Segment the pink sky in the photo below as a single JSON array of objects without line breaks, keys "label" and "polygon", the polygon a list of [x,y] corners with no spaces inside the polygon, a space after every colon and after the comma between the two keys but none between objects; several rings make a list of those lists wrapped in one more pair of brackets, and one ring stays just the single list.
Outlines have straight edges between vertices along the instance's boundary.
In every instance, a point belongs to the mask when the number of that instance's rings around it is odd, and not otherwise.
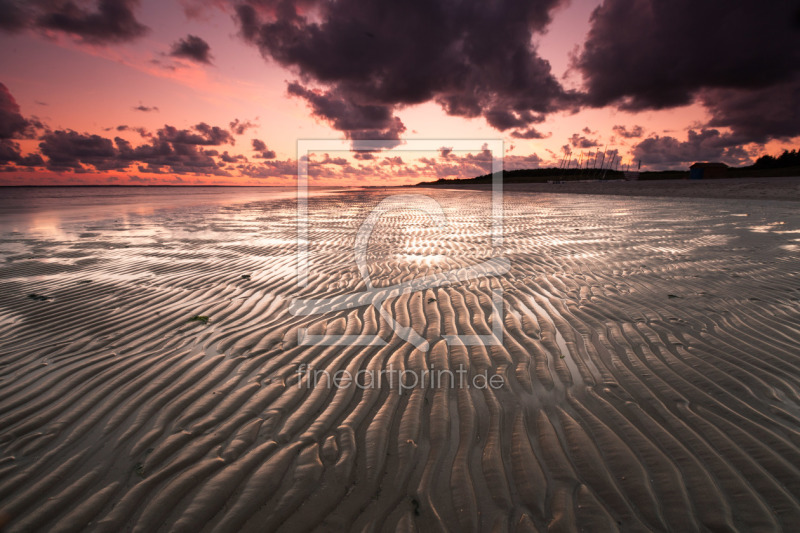
[{"label": "pink sky", "polygon": [[[150,136],[167,125],[190,132],[200,122],[231,131],[230,141],[201,147],[218,164],[214,173],[162,167],[159,174],[134,160],[125,168],[101,169],[84,159],[78,168],[53,169],[43,165],[25,167],[8,163],[0,177],[0,184],[201,184],[284,185],[293,183],[297,139],[343,139],[343,133],[313,114],[305,99],[287,94],[287,83],[301,79],[302,71],[263,57],[258,48],[241,37],[230,7],[216,8],[212,2],[166,2],[146,0],[133,5],[136,19],[150,30],[139,38],[114,43],[88,44],[73,34],[37,28],[0,34],[0,79],[26,119],[37,119],[45,127],[34,135],[15,136],[21,155],[38,153],[45,131],[68,131],[111,139],[119,137],[134,147],[150,142]],[[575,159],[605,148],[619,150],[623,164],[636,163],[633,147],[649,137],[674,137],[679,143],[690,139],[689,131],[702,131],[712,118],[701,102],[658,110],[624,111],[613,105],[552,111],[535,127],[545,138],[518,139],[489,125],[483,116],[469,117],[448,115],[439,103],[431,100],[392,108],[406,128],[399,139],[430,139],[434,148],[427,154],[377,153],[371,161],[354,159],[351,153],[316,154],[315,161],[347,160],[312,165],[314,183],[330,185],[412,183],[444,176],[471,177],[476,168],[459,159],[443,159],[437,148],[448,146],[447,139],[503,139],[507,168],[558,166],[565,145],[570,145]],[[575,0],[570,4],[555,7],[546,34],[535,33],[533,44],[541,57],[549,62],[556,79],[567,89],[582,90],[583,78],[569,60],[586,40],[591,14],[600,1]],[[174,42],[189,35],[200,36],[210,47],[210,64],[168,55]],[[797,137],[782,137],[760,142],[742,142],[743,164],[764,153],[775,154],[797,145]],[[646,164],[642,169],[685,168],[686,161]],[[262,159],[254,148],[253,139],[262,140],[273,159]],[[614,126],[641,131],[641,135],[625,139]],[[327,85],[311,78],[305,85],[322,92]],[[238,133],[230,124],[250,124]],[[188,17],[184,4],[197,7]],[[580,148],[580,141],[597,146]],[[221,160],[224,151],[231,163]],[[729,129],[717,128],[723,136]]]}]

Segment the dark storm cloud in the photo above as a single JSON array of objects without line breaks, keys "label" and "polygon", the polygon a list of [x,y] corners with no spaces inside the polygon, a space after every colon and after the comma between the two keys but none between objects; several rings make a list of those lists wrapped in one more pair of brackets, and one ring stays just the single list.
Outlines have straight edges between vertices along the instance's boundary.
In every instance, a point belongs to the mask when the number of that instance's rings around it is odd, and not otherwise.
[{"label": "dark storm cloud", "polygon": [[4,84],[0,83],[0,164],[14,163],[19,166],[36,166],[42,164],[42,158],[39,154],[22,155],[19,143],[12,139],[28,139],[35,138],[39,131],[47,128],[36,119],[26,119],[21,113],[20,108],[13,96]]},{"label": "dark storm cloud", "polygon": [[254,151],[263,151],[267,149],[267,146],[262,140],[258,139],[252,139],[252,146]]},{"label": "dark storm cloud", "polygon": [[323,91],[308,89],[297,82],[291,82],[287,88],[289,94],[303,98],[311,109],[313,115],[329,123],[332,127],[345,133],[346,137],[354,141],[354,147],[358,140],[399,140],[400,136],[406,129],[399,117],[394,116],[392,105],[363,105],[355,103],[345,95],[341,94],[341,90]]},{"label": "dark storm cloud", "polygon": [[644,132],[643,128],[639,125],[633,126],[629,131],[625,126],[621,125],[615,125],[612,129],[614,133],[622,137],[627,138],[638,138],[642,136]]},{"label": "dark storm cloud", "polygon": [[171,48],[170,55],[174,57],[182,57],[200,63],[211,64],[212,57],[210,51],[210,45],[204,40],[197,36],[189,34],[184,38],[180,39],[174,43]]},{"label": "dark storm cloud", "polygon": [[588,91],[588,102],[596,107],[618,102],[625,108],[636,110],[667,108],[690,103],[698,90],[705,88],[763,88],[791,79],[800,69],[800,34],[792,22],[796,3],[786,1],[764,2],[760,0],[708,0],[701,2],[690,0],[606,0],[592,13],[592,26],[582,52],[576,60],[576,65],[584,75]]},{"label": "dark storm cloud", "polygon": [[586,88],[585,103],[597,107],[613,104],[627,110],[664,109],[699,101],[708,108],[713,119],[705,126],[731,128],[742,144],[799,135],[800,129],[796,106],[800,76],[800,27],[796,24],[797,3],[786,1],[764,2],[760,0],[708,0],[701,2],[690,0],[606,0],[592,13],[591,28],[583,49],[573,63],[583,74]]},{"label": "dark storm cloud", "polygon": [[[477,2],[449,2],[442,0],[413,0],[406,2],[366,3],[356,0],[291,2],[287,0],[247,0],[234,2],[235,15],[243,38],[258,46],[263,55],[299,72],[303,83],[290,83],[289,93],[307,99],[314,113],[353,139],[378,138],[394,139],[403,131],[402,123],[392,114],[401,106],[436,100],[448,114],[466,117],[482,116],[494,127],[501,130],[525,128],[542,120],[545,114],[568,105],[572,100],[553,76],[548,62],[539,57],[531,40],[549,24],[551,11],[561,0]],[[307,88],[311,82],[324,86],[324,91],[315,92]]]},{"label": "dark storm cloud", "polygon": [[11,32],[21,31],[27,26],[30,16],[24,4],[14,0],[0,0],[0,13],[3,13],[0,17],[0,29]]},{"label": "dark storm cloud", "polygon": [[771,138],[788,138],[800,135],[800,73],[794,79],[768,87],[753,90],[733,89],[711,89],[703,91],[700,96],[700,100],[708,109],[712,117],[708,126],[721,127],[729,127],[738,137],[753,142],[765,142]]},{"label": "dark storm cloud", "polygon": [[72,35],[81,41],[93,44],[101,44],[130,41],[145,34],[149,29],[136,20],[134,9],[138,4],[138,0],[99,0],[95,2],[75,2],[71,0],[35,0],[24,2],[12,0],[0,0],[0,29],[13,32],[30,28],[63,32]]},{"label": "dark storm cloud", "polygon": [[27,137],[32,125],[29,121],[22,116],[19,106],[15,99],[5,85],[0,82],[0,139],[22,138]]},{"label": "dark storm cloud", "polygon": [[749,156],[740,146],[741,140],[734,135],[721,133],[718,129],[703,129],[699,131],[689,130],[687,141],[682,141],[670,136],[654,136],[643,140],[632,149],[633,156],[647,166],[664,167],[689,164],[699,161],[721,161],[733,165],[746,164],[750,162]]}]

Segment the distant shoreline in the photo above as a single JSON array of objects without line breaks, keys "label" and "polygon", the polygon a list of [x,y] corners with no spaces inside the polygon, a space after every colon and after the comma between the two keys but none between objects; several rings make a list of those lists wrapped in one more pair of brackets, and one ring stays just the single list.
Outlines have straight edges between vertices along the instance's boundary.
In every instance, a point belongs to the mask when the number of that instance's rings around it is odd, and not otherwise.
[{"label": "distant shoreline", "polygon": [[[87,184],[61,185],[54,184],[50,185],[0,185],[0,188],[295,188],[297,184],[285,185],[188,185],[160,184],[127,185],[123,184]],[[308,188],[340,188],[344,189],[356,187],[356,186],[324,185],[308,185]]]},{"label": "distant shoreline", "polygon": [[[503,183],[503,191],[545,193],[665,197],[741,199],[800,201],[800,176],[792,177],[746,178],[728,178],[697,180],[683,179],[671,180],[633,181],[617,180],[552,183]],[[466,183],[462,181],[457,183],[437,182],[412,186],[416,188],[427,188],[469,190],[491,190],[491,183]]]}]

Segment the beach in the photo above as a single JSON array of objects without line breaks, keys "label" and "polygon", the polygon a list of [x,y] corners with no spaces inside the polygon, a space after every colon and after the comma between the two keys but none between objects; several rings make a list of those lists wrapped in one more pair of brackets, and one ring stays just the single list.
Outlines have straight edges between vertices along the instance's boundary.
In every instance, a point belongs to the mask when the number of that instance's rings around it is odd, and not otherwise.
[{"label": "beach", "polygon": [[506,185],[499,212],[489,190],[402,188],[311,191],[301,224],[294,190],[147,191],[147,198],[119,191],[87,199],[76,192],[19,192],[0,209],[0,527],[7,531],[676,531],[792,531],[800,519],[800,180],[770,178],[770,188],[755,180]]}]

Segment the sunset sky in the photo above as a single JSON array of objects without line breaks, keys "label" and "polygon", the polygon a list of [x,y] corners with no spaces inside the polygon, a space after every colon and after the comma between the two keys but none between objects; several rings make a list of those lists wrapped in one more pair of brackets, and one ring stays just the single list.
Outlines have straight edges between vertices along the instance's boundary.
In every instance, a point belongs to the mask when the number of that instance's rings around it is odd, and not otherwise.
[{"label": "sunset sky", "polygon": [[[565,149],[583,160],[600,150],[617,151],[623,165],[641,161],[643,170],[685,168],[694,161],[723,161],[732,165],[750,164],[759,156],[797,147],[800,131],[800,10],[796,2],[653,0],[549,0],[474,2],[451,0],[406,0],[402,2],[230,0],[76,0],[0,1],[0,185],[51,184],[147,184],[292,185],[296,176],[297,139],[343,139],[342,150],[310,154],[310,178],[319,185],[402,184],[448,177],[470,177],[488,171],[487,153],[449,151],[447,139],[503,139],[506,169],[558,166]],[[399,149],[374,152],[348,150],[369,138],[393,141]],[[406,139],[430,139],[429,153],[401,151]]]}]

